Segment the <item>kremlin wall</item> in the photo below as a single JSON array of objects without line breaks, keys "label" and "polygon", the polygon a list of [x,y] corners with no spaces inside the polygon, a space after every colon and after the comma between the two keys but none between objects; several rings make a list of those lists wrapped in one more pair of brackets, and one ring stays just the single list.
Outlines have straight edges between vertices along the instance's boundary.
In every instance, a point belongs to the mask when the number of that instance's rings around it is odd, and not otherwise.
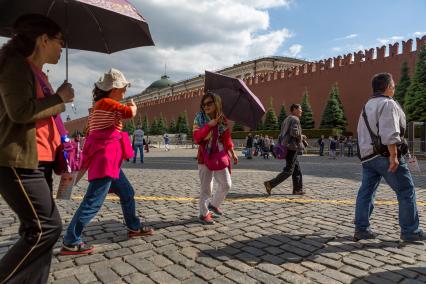
[{"label": "kremlin wall", "polygon": [[[426,36],[414,40],[410,40],[379,47],[335,57],[317,62],[302,62],[284,69],[259,72],[255,71],[253,75],[242,78],[248,86],[267,108],[272,97],[275,110],[278,115],[281,104],[285,103],[288,112],[289,105],[293,103],[300,103],[305,89],[308,90],[316,127],[318,129],[324,108],[333,84],[338,83],[340,97],[344,106],[345,114],[348,120],[348,130],[355,133],[360,110],[371,94],[371,79],[374,74],[381,72],[389,72],[393,74],[396,83],[398,83],[402,62],[407,61],[411,76],[414,72],[417,47],[426,45]],[[173,85],[166,88],[172,88],[172,94],[161,98],[138,99],[138,95],[133,97],[138,107],[138,114],[135,121],[140,122],[146,113],[150,124],[154,117],[158,118],[162,115],[169,123],[172,119],[176,119],[181,112],[186,111],[188,115],[188,121],[191,126],[195,114],[199,109],[200,99],[203,94],[203,75],[186,81],[198,80],[200,84],[192,84],[193,87],[174,93]],[[87,117],[66,122],[66,127],[71,134],[77,131],[83,131],[87,123]]]}]

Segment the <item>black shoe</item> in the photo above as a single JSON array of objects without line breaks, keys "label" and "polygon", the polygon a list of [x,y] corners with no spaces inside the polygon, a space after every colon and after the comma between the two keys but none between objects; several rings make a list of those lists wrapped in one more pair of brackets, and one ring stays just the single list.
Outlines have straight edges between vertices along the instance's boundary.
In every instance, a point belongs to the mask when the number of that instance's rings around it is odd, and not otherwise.
[{"label": "black shoe", "polygon": [[365,231],[360,231],[356,230],[354,234],[354,241],[356,241],[368,239],[375,239],[377,236],[376,232],[375,234],[371,229],[369,229]]},{"label": "black shoe", "polygon": [[418,230],[417,232],[407,235],[401,235],[400,237],[403,242],[413,243],[422,242],[426,240],[426,237],[423,231],[422,230]]}]

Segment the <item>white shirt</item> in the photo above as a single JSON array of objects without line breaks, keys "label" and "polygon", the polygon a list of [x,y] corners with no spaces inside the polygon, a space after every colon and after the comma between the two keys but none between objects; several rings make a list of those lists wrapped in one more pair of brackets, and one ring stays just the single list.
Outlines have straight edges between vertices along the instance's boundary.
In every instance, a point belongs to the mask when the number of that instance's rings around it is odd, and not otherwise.
[{"label": "white shirt", "polygon": [[[394,100],[388,97],[378,97],[370,99],[366,104],[365,107],[368,122],[373,133],[379,136],[383,145],[389,145],[401,143],[401,139],[400,134],[401,128],[406,128],[406,117],[400,105]],[[361,110],[357,128],[359,149],[362,159],[373,154],[374,153],[371,137],[364,121]],[[371,157],[371,159],[377,157],[375,156]]]}]

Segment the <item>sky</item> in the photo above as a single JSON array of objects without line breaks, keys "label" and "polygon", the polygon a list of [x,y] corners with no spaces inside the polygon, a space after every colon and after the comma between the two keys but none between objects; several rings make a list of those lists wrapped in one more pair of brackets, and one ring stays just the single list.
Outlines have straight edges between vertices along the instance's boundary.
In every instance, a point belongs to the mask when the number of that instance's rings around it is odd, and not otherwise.
[{"label": "sky", "polygon": [[[154,47],[142,47],[119,52],[109,55],[84,51],[70,51],[69,80],[75,90],[75,112],[68,104],[64,117],[69,114],[72,119],[87,115],[87,111],[91,104],[91,92],[94,83],[101,75],[112,67],[121,70],[132,84],[127,92],[128,96],[137,94],[163,75],[167,65],[167,75],[174,81],[180,81],[204,73],[204,70],[215,70],[227,67],[242,61],[273,55],[294,57],[314,61],[382,45],[422,36],[426,34],[426,0],[420,0],[129,0],[148,22],[155,45]],[[56,65],[46,65],[51,83],[56,88],[63,82],[65,75],[64,51],[61,61]],[[5,42],[6,38],[0,38],[0,44]]]}]

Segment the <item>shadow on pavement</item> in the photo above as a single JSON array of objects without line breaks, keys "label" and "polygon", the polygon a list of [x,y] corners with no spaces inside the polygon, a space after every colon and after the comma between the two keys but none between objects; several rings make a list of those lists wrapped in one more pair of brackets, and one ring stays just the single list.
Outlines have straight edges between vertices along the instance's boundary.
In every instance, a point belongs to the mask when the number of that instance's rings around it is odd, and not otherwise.
[{"label": "shadow on pavement", "polygon": [[[280,234],[272,234],[274,235],[264,236],[242,241],[236,241],[218,249],[211,249],[200,251],[199,256],[207,255],[222,261],[236,259],[252,266],[261,263],[268,263],[276,265],[281,265],[285,263],[292,262],[296,263],[308,260],[315,261],[319,263],[330,264],[338,262],[332,259],[333,253],[336,258],[341,258],[344,256],[334,254],[342,252],[350,252],[371,249],[387,248],[391,247],[396,248],[401,246],[398,241],[385,241],[353,242],[352,236],[336,237],[325,235],[302,235]],[[321,255],[326,253],[331,254],[330,258]]]},{"label": "shadow on pavement", "polygon": [[[411,267],[397,270],[392,270],[383,272],[373,273],[369,275],[362,278],[361,279],[366,282],[371,283],[392,283],[415,284],[420,284],[426,282],[426,267],[416,267],[415,266]],[[358,283],[355,281],[351,283]]]}]

